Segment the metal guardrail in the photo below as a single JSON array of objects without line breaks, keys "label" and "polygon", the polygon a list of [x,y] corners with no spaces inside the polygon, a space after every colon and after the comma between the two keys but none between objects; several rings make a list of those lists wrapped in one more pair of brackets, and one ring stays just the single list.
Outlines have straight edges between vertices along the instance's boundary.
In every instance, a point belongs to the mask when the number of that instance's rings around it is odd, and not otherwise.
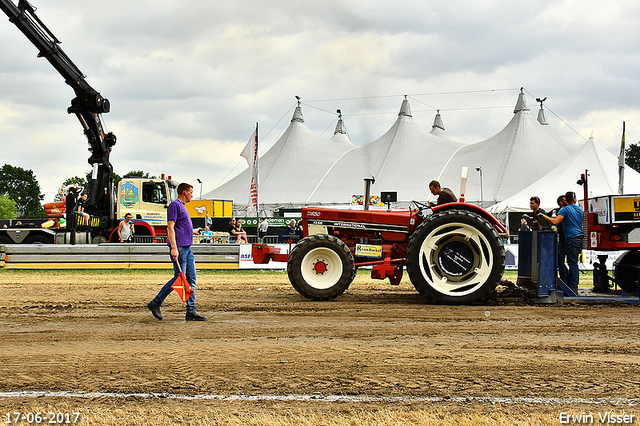
[{"label": "metal guardrail", "polygon": [[[172,264],[170,260],[168,247],[164,244],[105,244],[96,245],[88,244],[69,245],[65,244],[24,244],[0,245],[0,267],[7,269],[172,269]],[[239,245],[233,244],[194,244],[192,248],[198,269],[239,269],[240,252]]]}]

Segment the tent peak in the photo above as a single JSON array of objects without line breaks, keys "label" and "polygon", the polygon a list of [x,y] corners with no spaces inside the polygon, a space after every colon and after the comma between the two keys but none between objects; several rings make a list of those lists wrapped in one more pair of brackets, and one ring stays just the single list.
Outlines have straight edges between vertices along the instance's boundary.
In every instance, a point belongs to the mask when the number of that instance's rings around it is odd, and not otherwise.
[{"label": "tent peak", "polygon": [[409,104],[407,98],[405,94],[405,98],[402,103],[398,116],[403,116],[412,117],[412,116]]},{"label": "tent peak", "polygon": [[435,115],[433,126],[432,124],[432,129],[434,129],[438,128],[444,131],[445,129],[439,110],[437,110],[436,117]]},{"label": "tent peak", "polygon": [[338,120],[334,133],[334,135],[339,133],[344,134],[346,134],[346,128],[344,122],[342,118],[342,114],[340,109],[337,109],[338,119]]},{"label": "tent peak", "polygon": [[546,115],[542,106],[542,103],[540,109],[538,113],[537,120],[541,125],[548,126],[549,124],[546,118]]},{"label": "tent peak", "polygon": [[526,101],[524,93],[524,89],[525,88],[521,87],[517,102],[513,113],[517,113],[523,111],[529,111],[529,109],[526,103]]},{"label": "tent peak", "polygon": [[300,97],[296,96],[296,98],[298,102],[291,120],[291,123],[296,122],[304,123],[304,119],[300,103]]},{"label": "tent peak", "polygon": [[536,101],[540,103],[540,109],[538,113],[537,120],[541,125],[549,125],[549,124],[546,118],[546,115],[543,108],[543,102],[546,101],[547,97],[543,97],[545,98],[536,98]]}]

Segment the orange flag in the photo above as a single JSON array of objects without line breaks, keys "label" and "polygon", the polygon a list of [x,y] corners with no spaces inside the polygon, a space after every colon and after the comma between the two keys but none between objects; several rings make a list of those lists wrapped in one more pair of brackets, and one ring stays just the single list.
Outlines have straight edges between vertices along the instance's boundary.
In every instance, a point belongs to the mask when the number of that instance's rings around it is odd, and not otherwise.
[{"label": "orange flag", "polygon": [[180,275],[175,281],[172,285],[172,287],[178,294],[182,302],[185,303],[194,292],[187,280],[185,276],[180,267],[180,263],[176,262],[180,273]]}]

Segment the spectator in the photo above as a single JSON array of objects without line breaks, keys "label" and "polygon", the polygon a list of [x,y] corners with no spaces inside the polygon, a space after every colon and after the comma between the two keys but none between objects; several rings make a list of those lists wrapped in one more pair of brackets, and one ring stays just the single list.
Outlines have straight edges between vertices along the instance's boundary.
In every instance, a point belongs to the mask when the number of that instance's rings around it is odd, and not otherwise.
[{"label": "spectator", "polygon": [[85,212],[85,210],[87,202],[87,194],[83,193],[81,197],[78,201],[78,206],[77,210],[78,214],[82,216],[83,217],[82,224],[84,225],[88,225],[90,216],[89,214]]},{"label": "spectator", "polygon": [[[558,257],[557,261],[558,265],[558,271],[560,279],[567,284],[568,278],[568,273],[567,268],[565,262],[566,257],[565,240],[565,236],[563,230],[563,225],[561,221],[556,227],[558,234]],[[558,213],[561,208],[567,205],[566,199],[565,195],[560,195],[557,199],[558,208],[552,209],[550,217],[556,217]]]},{"label": "spectator", "polygon": [[295,219],[291,219],[288,224],[288,230],[291,234],[295,233],[297,229],[296,227],[296,223]]},{"label": "spectator", "polygon": [[438,206],[448,203],[453,203],[459,201],[453,192],[453,191],[448,188],[441,188],[440,182],[434,180],[429,183],[429,188],[431,193],[438,196],[437,203],[429,202],[429,206],[432,207],[437,205]]},{"label": "spectator", "polygon": [[567,285],[577,294],[578,292],[579,278],[578,259],[582,251],[583,231],[582,226],[583,212],[581,208],[576,205],[577,200],[575,192],[570,191],[565,194],[565,198],[567,205],[561,208],[555,217],[543,216],[546,220],[556,226],[562,223],[562,229],[565,236],[565,248],[567,259],[567,263],[569,268]]},{"label": "spectator", "polygon": [[233,242],[234,236],[237,240],[236,243],[239,242],[238,231],[237,233],[236,226],[236,221],[235,217],[231,217],[229,223],[228,227],[229,239],[229,243]]},{"label": "spectator", "polygon": [[[542,225],[538,223],[538,214],[546,214],[546,211],[544,209],[540,208],[540,201],[539,197],[535,196],[534,196],[530,198],[530,207],[532,210],[532,214],[531,218],[534,224],[537,225],[537,229],[540,230],[542,229]],[[523,215],[523,219],[526,216],[528,215]]]},{"label": "spectator", "polygon": [[242,226],[242,222],[243,223],[241,219],[236,220],[236,229],[238,237],[237,242],[238,243],[240,243],[244,239],[244,243],[248,243],[246,232],[244,230]]},{"label": "spectator", "polygon": [[76,217],[78,209],[78,198],[80,191],[76,185],[67,188],[68,192],[65,201],[65,205],[66,215],[69,222],[68,230],[75,231],[77,222],[77,217]]},{"label": "spectator", "polygon": [[205,230],[201,232],[202,239],[201,240],[202,243],[210,243],[213,235],[213,233],[208,226],[205,226]]},{"label": "spectator", "polygon": [[259,225],[259,238],[260,242],[264,242],[264,238],[267,234],[269,225],[267,219],[264,217],[262,217],[260,222]]},{"label": "spectator", "polygon": [[133,243],[133,236],[135,232],[134,225],[132,221],[131,222],[132,217],[132,213],[126,213],[123,221],[120,222],[117,229],[117,233],[120,241],[120,243]]}]

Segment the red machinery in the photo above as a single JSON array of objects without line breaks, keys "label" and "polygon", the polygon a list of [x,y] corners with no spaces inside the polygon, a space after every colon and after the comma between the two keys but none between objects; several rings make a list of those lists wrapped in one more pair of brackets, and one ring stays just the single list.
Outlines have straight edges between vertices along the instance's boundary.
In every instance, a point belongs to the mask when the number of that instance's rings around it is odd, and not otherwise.
[{"label": "red machinery", "polygon": [[281,254],[279,248],[263,244],[253,244],[252,252],[254,263],[267,263],[271,260],[286,261],[290,282],[301,295],[313,300],[330,300],[342,294],[353,281],[358,267],[370,266],[372,279],[389,279],[392,285],[399,285],[405,266],[415,288],[424,296],[437,303],[462,304],[478,301],[492,292],[501,280],[505,265],[505,252],[500,233],[506,233],[506,229],[490,214],[477,206],[461,203],[453,203],[431,208],[414,201],[416,208],[406,212],[368,210],[367,204],[364,211],[328,209],[311,207],[302,209],[304,236],[293,248],[289,254]]},{"label": "red machinery", "polygon": [[587,248],[591,250],[606,251],[628,250],[614,262],[614,278],[608,277],[605,265],[607,254],[599,255],[599,263],[594,266],[594,288],[598,291],[608,291],[610,286],[609,282],[613,281],[622,289],[631,293],[637,293],[640,282],[640,195],[609,195],[588,199],[587,203],[586,226]]}]

